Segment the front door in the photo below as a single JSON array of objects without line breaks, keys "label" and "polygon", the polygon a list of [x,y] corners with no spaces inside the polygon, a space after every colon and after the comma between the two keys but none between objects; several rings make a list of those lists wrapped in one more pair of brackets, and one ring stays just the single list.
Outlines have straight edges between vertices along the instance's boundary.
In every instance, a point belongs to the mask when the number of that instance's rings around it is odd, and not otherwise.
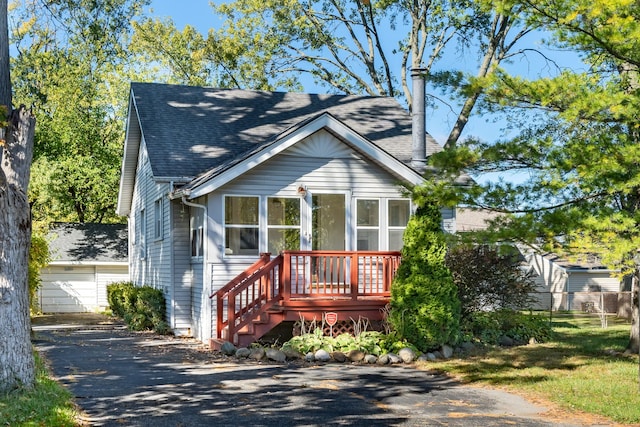
[{"label": "front door", "polygon": [[346,209],[345,194],[313,194],[311,198],[311,250],[335,250],[344,251],[346,247]]},{"label": "front door", "polygon": [[[346,249],[347,222],[346,195],[331,193],[311,194],[310,217],[310,249],[317,251],[342,251]],[[310,259],[309,265],[312,290],[316,292],[335,292],[334,287],[341,283],[345,283],[346,263],[344,256],[331,256],[314,254]]]}]

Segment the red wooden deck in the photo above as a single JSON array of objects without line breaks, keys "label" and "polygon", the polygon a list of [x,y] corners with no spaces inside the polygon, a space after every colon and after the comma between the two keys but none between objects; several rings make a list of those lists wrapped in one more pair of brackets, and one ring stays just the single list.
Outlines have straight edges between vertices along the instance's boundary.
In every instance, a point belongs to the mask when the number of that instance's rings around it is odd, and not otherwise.
[{"label": "red wooden deck", "polygon": [[[216,299],[217,335],[221,340],[230,341],[237,345],[247,345],[255,341],[283,321],[322,319],[327,311],[337,312],[339,321],[362,317],[379,321],[382,317],[382,308],[389,302],[391,283],[400,262],[400,252],[346,251],[285,251],[271,260],[270,254],[262,254],[259,260],[210,297]],[[217,347],[218,341],[212,340],[211,347]]]}]

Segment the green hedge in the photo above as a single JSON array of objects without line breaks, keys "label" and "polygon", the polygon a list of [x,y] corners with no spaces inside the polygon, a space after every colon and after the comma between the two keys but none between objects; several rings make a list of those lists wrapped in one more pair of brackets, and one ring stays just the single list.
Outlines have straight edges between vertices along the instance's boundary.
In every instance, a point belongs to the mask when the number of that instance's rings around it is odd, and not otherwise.
[{"label": "green hedge", "polygon": [[165,318],[166,302],[162,291],[148,286],[137,287],[131,282],[118,282],[107,285],[107,298],[113,314],[124,319],[131,330],[152,330],[164,334],[169,332],[169,328]]}]

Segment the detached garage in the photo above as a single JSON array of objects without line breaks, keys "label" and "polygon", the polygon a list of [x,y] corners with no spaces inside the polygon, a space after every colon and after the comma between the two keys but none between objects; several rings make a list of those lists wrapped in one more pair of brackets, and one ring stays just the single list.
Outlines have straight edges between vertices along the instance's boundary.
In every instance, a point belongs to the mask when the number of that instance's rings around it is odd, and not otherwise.
[{"label": "detached garage", "polygon": [[43,313],[60,313],[93,312],[102,310],[108,306],[106,288],[109,283],[129,280],[127,228],[126,224],[65,224],[55,224],[49,234],[50,240],[49,245],[52,261],[41,273],[42,283],[39,292],[39,300],[40,308]]}]

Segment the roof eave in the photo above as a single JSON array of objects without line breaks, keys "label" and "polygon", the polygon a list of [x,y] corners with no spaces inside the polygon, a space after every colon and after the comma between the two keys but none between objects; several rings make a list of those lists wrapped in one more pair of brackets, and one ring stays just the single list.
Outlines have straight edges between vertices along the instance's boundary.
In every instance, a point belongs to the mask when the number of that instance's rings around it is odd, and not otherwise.
[{"label": "roof eave", "polygon": [[218,188],[252,169],[323,128],[330,130],[334,134],[340,135],[345,142],[353,148],[375,162],[405,183],[412,186],[421,184],[424,180],[422,176],[410,167],[380,148],[373,144],[367,139],[332,116],[328,113],[323,113],[296,130],[285,134],[261,150],[250,155],[246,158],[231,167],[224,170],[199,184],[180,193],[180,197],[184,195],[190,199],[194,199],[210,193]]},{"label": "roof eave", "polygon": [[121,169],[121,177],[119,187],[118,200],[116,210],[117,215],[128,216],[130,212],[133,195],[133,191],[139,151],[143,135],[137,111],[133,90],[131,88],[127,119],[123,157]]}]

